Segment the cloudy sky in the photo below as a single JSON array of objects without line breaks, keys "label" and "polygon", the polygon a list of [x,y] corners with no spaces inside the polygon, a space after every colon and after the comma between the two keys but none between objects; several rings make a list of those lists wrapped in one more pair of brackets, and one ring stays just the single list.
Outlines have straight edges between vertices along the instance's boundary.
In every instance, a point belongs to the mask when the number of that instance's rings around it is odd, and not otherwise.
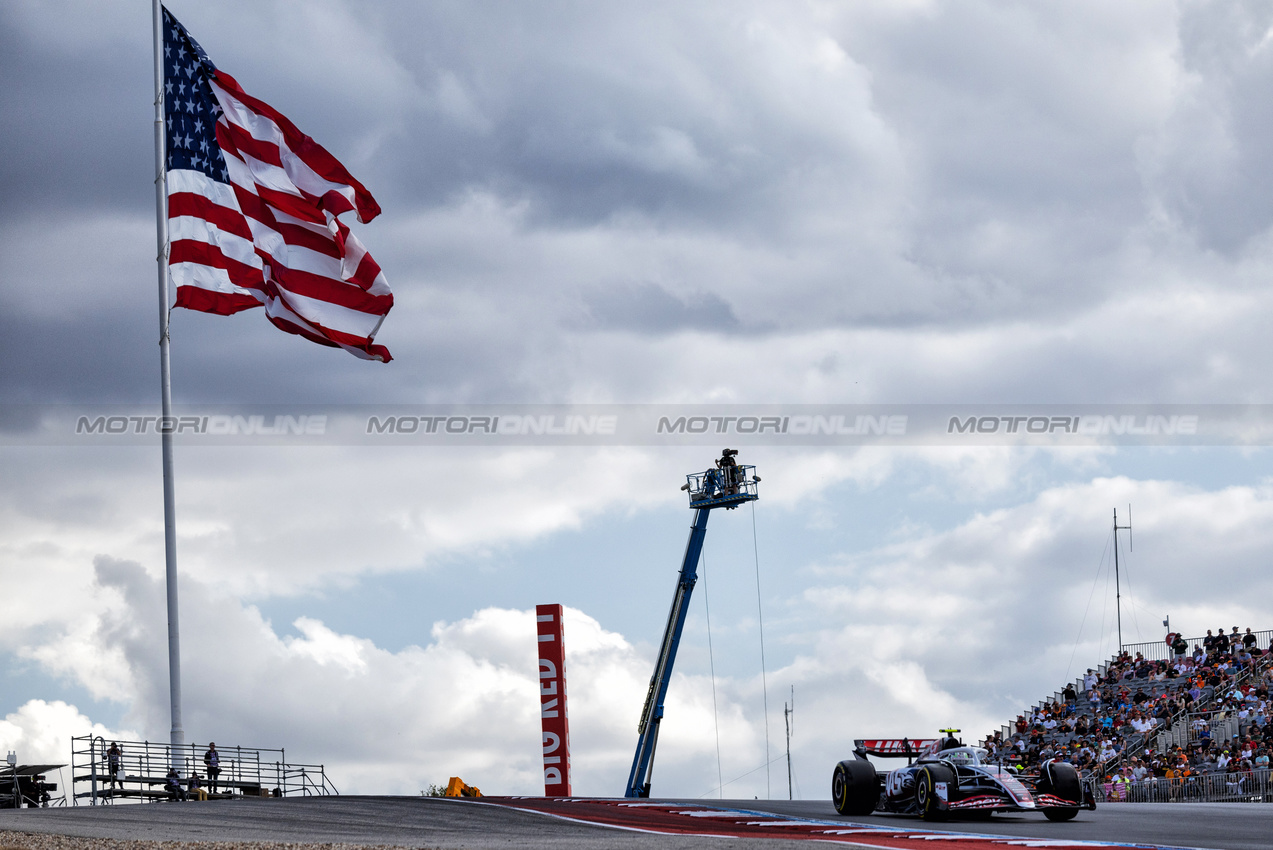
[{"label": "cloudy sky", "polygon": [[[1265,405],[1273,310],[1273,9],[1263,2],[880,2],[506,3],[174,0],[170,7],[217,64],[331,150],[376,195],[384,214],[356,231],[384,269],[397,301],[378,338],[397,359],[372,364],[276,331],[257,311],[224,318],[176,310],[171,328],[174,398],[181,405],[307,405],[335,413],[380,405]],[[263,442],[177,447],[177,511],[187,739],[275,747],[326,766],[342,792],[412,793],[455,774],[493,794],[541,790],[533,607],[565,603],[576,792],[621,795],[637,738],[635,728],[690,519],[679,484],[713,459],[719,446],[380,446]],[[1190,634],[1229,625],[1270,628],[1273,453],[1255,446],[784,446],[742,444],[764,479],[760,503],[714,517],[653,773],[659,795],[784,796],[783,708],[794,699],[794,794],[825,798],[831,769],[857,736],[930,734],[947,723],[983,735],[1117,647],[1111,563],[1111,511],[1133,505],[1136,550],[1123,549],[1123,634],[1128,642],[1161,640],[1163,616]],[[157,445],[51,444],[36,434],[43,411],[158,405],[150,4],[11,0],[0,5],[0,517],[0,748],[28,760],[66,761],[70,734],[168,738],[160,460]]]}]

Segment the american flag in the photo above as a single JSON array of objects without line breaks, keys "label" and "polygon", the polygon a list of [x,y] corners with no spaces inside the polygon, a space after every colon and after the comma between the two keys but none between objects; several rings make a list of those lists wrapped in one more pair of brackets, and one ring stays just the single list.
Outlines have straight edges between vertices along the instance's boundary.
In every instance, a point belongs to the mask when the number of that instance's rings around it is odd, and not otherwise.
[{"label": "american flag", "polygon": [[170,271],[177,288],[176,306],[224,315],[262,306],[273,325],[324,345],[340,347],[362,358],[389,362],[389,350],[372,342],[394,301],[380,268],[338,216],[353,209],[364,224],[381,212],[372,195],[328,152],[271,107],[245,93],[234,79],[216,67],[176,19],[164,8],[164,87]]}]

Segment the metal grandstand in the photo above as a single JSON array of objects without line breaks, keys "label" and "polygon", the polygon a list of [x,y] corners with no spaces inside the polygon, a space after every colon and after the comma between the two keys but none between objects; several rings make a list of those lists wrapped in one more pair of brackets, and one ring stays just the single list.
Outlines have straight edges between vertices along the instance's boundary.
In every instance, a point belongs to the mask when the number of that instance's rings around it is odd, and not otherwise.
[{"label": "metal grandstand", "polygon": [[[170,745],[141,741],[107,741],[101,736],[72,737],[72,803],[79,806],[82,799],[89,805],[110,804],[118,801],[147,802],[168,799],[169,795],[164,789],[168,769],[173,762],[174,751]],[[287,763],[284,749],[228,746],[219,748],[221,772],[216,793],[208,793],[208,798],[312,796],[335,795],[339,793],[326,774],[323,765]],[[175,753],[183,785],[192,772],[199,772],[206,790],[208,784],[203,759],[207,744],[192,744],[181,746]],[[108,767],[108,749],[113,742],[119,745],[123,778],[112,781]]]},{"label": "metal grandstand", "polygon": [[[1150,781],[1122,786],[1090,777],[1085,780],[1099,802],[1273,802],[1273,770],[1256,769],[1234,774],[1222,773],[1198,774],[1182,778],[1155,778]],[[1214,701],[1220,696],[1207,686],[1199,700],[1200,705],[1213,707],[1175,713],[1163,724],[1146,733],[1125,732],[1121,755],[1105,765],[1105,771],[1112,775],[1121,767],[1126,755],[1150,750],[1163,754],[1197,743],[1202,725],[1193,721],[1203,719],[1212,740],[1227,741],[1246,732],[1247,723]],[[1257,639],[1256,647],[1268,647],[1253,663],[1235,675],[1227,687],[1233,689],[1260,676],[1273,665],[1273,630],[1253,632]],[[1124,645],[1123,651],[1134,659],[1138,654],[1147,661],[1167,661],[1175,657],[1172,650],[1164,641]],[[1187,679],[1158,682],[1125,679],[1118,683],[1120,687],[1155,694],[1180,688]],[[1058,690],[1051,698],[1029,708],[1026,715],[1039,710],[1046,703],[1063,701],[1064,695]],[[1095,669],[1102,680],[1119,658],[1115,657]],[[1000,733],[1005,741],[1012,737],[1012,727],[1003,726]],[[1190,650],[1204,641],[1202,637],[1187,639]],[[1082,681],[1075,679],[1076,692],[1082,693]]]}]

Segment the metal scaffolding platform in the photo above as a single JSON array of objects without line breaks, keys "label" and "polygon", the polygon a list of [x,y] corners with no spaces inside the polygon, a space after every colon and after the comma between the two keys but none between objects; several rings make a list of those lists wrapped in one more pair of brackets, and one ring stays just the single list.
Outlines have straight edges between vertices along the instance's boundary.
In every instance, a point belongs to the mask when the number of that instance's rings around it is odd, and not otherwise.
[{"label": "metal scaffolding platform", "polygon": [[[323,765],[287,763],[284,749],[233,746],[219,747],[220,775],[216,782],[217,792],[210,792],[203,757],[209,745],[188,743],[174,752],[169,744],[132,741],[106,741],[100,736],[72,737],[72,801],[75,806],[85,799],[88,805],[109,804],[117,801],[144,802],[170,799],[165,787],[169,767],[176,763],[183,787],[192,773],[197,772],[208,798],[311,796],[335,795],[339,793],[326,775]],[[118,772],[112,780],[108,754],[111,743],[120,749]]]}]

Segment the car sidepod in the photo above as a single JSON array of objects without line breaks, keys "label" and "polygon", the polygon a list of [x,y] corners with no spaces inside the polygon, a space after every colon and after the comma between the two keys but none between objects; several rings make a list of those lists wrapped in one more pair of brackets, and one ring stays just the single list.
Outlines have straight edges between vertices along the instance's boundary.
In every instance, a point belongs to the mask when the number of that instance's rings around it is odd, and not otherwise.
[{"label": "car sidepod", "polygon": [[1010,774],[989,766],[955,768],[958,779],[956,792],[951,796],[949,807],[951,812],[982,812],[1035,810],[1036,805],[1033,795],[1022,783]]},{"label": "car sidepod", "polygon": [[885,811],[897,814],[918,814],[915,797],[917,767],[912,765],[888,771],[884,779],[883,797],[881,807]]}]

